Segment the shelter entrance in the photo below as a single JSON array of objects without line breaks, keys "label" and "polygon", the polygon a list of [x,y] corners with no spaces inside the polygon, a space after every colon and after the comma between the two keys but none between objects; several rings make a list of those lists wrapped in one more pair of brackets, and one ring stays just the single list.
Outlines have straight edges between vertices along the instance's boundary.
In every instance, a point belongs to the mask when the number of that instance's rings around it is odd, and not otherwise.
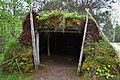
[{"label": "shelter entrance", "polygon": [[51,33],[50,38],[50,53],[53,54],[57,54],[57,53],[69,55],[71,54],[76,55],[80,53],[80,49],[81,45],[80,47],[82,41],[79,41],[82,39],[80,35],[81,34],[75,33]]},{"label": "shelter entrance", "polygon": [[[40,47],[41,49],[39,50],[43,50],[39,53],[41,53],[41,58],[42,56],[41,60],[42,58],[41,62],[44,61],[43,57],[48,59],[49,56],[49,59],[54,60],[51,58],[54,58],[57,62],[58,60],[56,59],[61,59],[59,60],[60,64],[62,62],[63,64],[63,60],[64,60],[68,59],[72,61],[74,66],[76,66],[78,62],[80,54],[81,46],[83,38],[83,33],[70,33],[54,32],[50,32],[48,33],[44,33],[40,35],[41,40],[40,43]],[[44,36],[41,35],[45,34],[44,35]],[[49,34],[49,38],[48,36]],[[65,60],[64,62],[66,62]]]}]

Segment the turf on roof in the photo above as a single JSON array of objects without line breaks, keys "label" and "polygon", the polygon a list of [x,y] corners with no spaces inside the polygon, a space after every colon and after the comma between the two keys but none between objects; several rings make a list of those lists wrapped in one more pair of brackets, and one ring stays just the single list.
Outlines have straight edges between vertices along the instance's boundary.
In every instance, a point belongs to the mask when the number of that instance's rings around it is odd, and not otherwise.
[{"label": "turf on roof", "polygon": [[71,13],[69,12],[56,11],[52,11],[50,12],[44,12],[40,14],[39,13],[39,17],[38,15],[37,18],[40,22],[44,22],[45,24],[45,26],[51,26],[49,25],[56,26],[60,26],[58,27],[63,26],[64,26],[64,22],[65,22],[65,26],[81,26],[81,21],[79,21],[85,19],[86,16],[84,15],[77,15],[76,13],[72,12]]},{"label": "turf on roof", "polygon": [[[74,13],[63,12],[57,11],[54,11],[50,12],[44,12],[39,14],[35,12],[32,12],[33,14],[34,27],[35,31],[44,32],[49,31],[58,32],[56,31],[61,32],[59,31],[63,32],[68,31],[71,33],[70,31],[74,31],[76,32],[83,33],[85,24],[86,22],[85,15],[82,15],[81,17],[78,15]],[[30,18],[30,14],[29,12],[23,20],[23,24],[22,22],[23,27],[23,31],[20,36],[21,42],[25,44],[30,44],[32,43],[31,38],[31,31]],[[100,40],[101,38],[101,34],[100,36],[99,31],[95,23],[92,19],[89,18],[88,23],[87,33],[88,37],[90,35],[92,38],[93,39],[96,41]]]}]

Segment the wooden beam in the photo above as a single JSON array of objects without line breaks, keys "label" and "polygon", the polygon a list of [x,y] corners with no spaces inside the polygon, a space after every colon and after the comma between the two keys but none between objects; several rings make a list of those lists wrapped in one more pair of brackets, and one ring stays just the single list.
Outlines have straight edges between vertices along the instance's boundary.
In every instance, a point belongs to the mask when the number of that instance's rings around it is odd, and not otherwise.
[{"label": "wooden beam", "polygon": [[30,14],[30,19],[31,29],[31,33],[32,41],[33,53],[34,62],[35,70],[39,69],[38,68],[39,63],[38,65],[38,59],[36,58],[38,58],[36,54],[37,54],[37,52],[35,40],[35,34],[34,30],[33,17],[32,10]]},{"label": "wooden beam", "polygon": [[[81,33],[83,32],[75,31],[63,31],[65,32],[61,31],[57,31],[55,32],[54,30],[51,30],[47,31],[49,33]],[[41,30],[40,32],[46,32],[45,30]]]},{"label": "wooden beam", "polygon": [[86,23],[84,28],[84,32],[82,44],[81,48],[79,61],[78,65],[77,74],[79,77],[80,73],[81,67],[83,55],[83,50],[85,41],[87,29],[88,21],[88,14],[86,17]]},{"label": "wooden beam", "polygon": [[59,28],[55,31],[55,26],[49,26],[51,27],[46,26],[42,27],[39,27],[39,30],[45,30],[43,31],[53,30],[54,32],[58,31],[64,31],[62,30],[67,31],[76,31],[81,28],[83,27],[81,26],[66,26],[66,23],[64,22],[65,20],[63,18],[62,24],[63,22],[63,27],[57,27]]},{"label": "wooden beam", "polygon": [[66,25],[65,27],[66,23],[65,22],[65,18],[63,18],[63,23],[62,21],[63,25],[63,29],[62,32],[64,33]]}]

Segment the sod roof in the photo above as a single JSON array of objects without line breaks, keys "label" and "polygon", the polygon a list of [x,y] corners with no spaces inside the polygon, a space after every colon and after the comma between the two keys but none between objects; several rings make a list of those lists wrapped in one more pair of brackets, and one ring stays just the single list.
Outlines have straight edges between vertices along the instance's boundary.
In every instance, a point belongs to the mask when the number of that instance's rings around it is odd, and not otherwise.
[{"label": "sod roof", "polygon": [[[78,33],[76,32],[83,34],[84,30],[85,22],[86,24],[86,18],[85,20],[86,16],[84,15],[79,15],[73,12],[69,12],[57,11],[53,11],[49,12],[44,12],[40,13],[32,12],[33,14],[33,18],[35,33],[36,31],[41,32],[59,32]],[[30,17],[30,13],[28,13],[23,21],[23,31],[21,35],[20,36],[21,41],[26,44],[31,44],[31,32]],[[87,36],[91,36],[93,38],[91,39],[97,40],[101,39],[101,37],[99,33],[99,31],[95,23],[92,19],[89,18],[87,26],[88,26],[87,31]]]},{"label": "sod roof", "polygon": [[85,19],[86,16],[84,15],[78,15],[74,12],[70,12],[56,11],[52,11],[50,12],[43,12],[38,15],[40,16],[37,16],[38,21],[45,23],[44,24],[44,26],[56,26],[60,27],[65,26],[76,26],[80,27],[81,25],[81,20]]}]

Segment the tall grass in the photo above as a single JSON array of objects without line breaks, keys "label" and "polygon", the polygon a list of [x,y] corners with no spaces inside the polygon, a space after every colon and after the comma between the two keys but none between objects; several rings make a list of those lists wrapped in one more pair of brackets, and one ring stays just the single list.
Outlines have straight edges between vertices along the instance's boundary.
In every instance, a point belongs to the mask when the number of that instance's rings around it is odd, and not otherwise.
[{"label": "tall grass", "polygon": [[2,54],[0,54],[0,63],[2,63],[4,59],[4,55]]},{"label": "tall grass", "polygon": [[12,72],[14,73],[6,74],[2,75],[4,74],[1,75],[0,73],[0,80],[31,80],[31,75],[30,74],[28,75],[24,74],[20,74],[16,72]]},{"label": "tall grass", "polygon": [[[29,74],[21,74],[17,72],[8,73],[4,74],[2,66],[0,66],[0,80],[31,80],[31,75]],[[4,54],[0,54],[0,65],[4,60]]]}]

